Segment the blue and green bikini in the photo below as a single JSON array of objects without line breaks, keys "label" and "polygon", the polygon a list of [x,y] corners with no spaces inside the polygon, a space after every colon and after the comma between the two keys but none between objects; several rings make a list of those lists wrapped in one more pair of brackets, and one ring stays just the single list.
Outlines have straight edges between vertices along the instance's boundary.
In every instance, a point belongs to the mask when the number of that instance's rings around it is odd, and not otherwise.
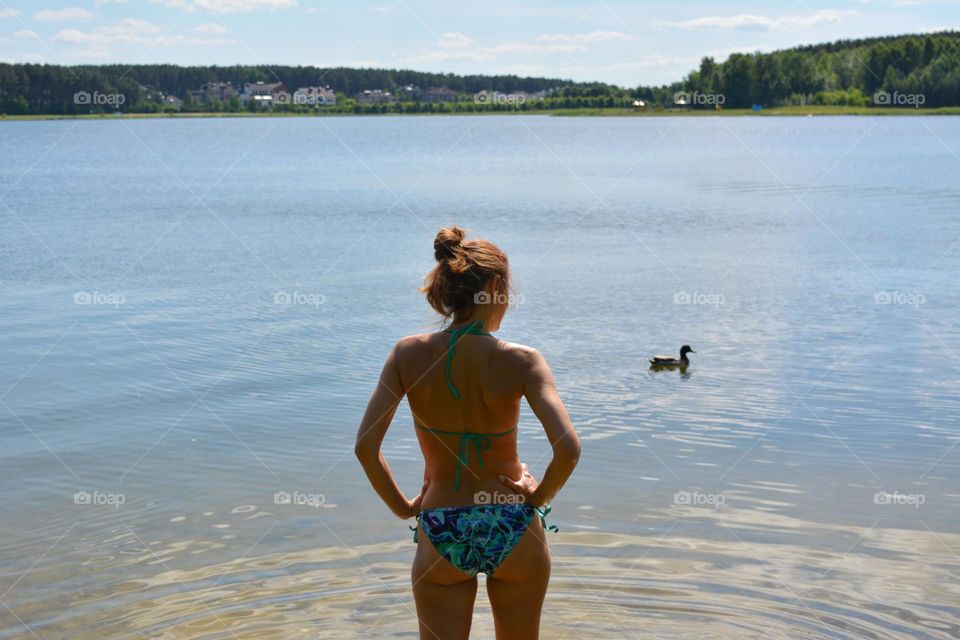
[{"label": "blue and green bikini", "polygon": [[[538,508],[526,503],[441,507],[422,510],[416,517],[436,551],[458,569],[470,575],[481,573],[489,575],[508,557],[528,527],[535,514],[539,516],[545,528],[558,531],[556,526],[546,524],[546,515],[550,512],[551,506]],[[517,428],[495,433],[480,433],[431,429],[415,421],[416,427],[439,436],[459,436],[459,443],[457,453],[454,489],[459,492],[461,467],[469,467],[471,449],[478,466],[483,467],[482,453],[492,446],[492,439],[512,434]],[[451,368],[456,346],[463,335],[492,336],[483,330],[483,322],[479,320],[459,328],[443,330],[451,335],[445,365],[446,382],[457,401],[461,397],[452,380]],[[414,532],[414,542],[418,542],[417,527],[410,527]]]}]

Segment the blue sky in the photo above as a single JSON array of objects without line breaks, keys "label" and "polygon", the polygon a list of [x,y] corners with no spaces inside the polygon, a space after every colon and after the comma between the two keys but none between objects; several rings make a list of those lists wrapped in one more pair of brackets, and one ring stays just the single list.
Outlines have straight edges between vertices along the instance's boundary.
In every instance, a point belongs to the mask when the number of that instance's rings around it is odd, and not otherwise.
[{"label": "blue sky", "polygon": [[462,73],[510,73],[602,81],[628,86],[665,83],[682,78],[706,54],[721,60],[734,51],[763,51],[836,39],[960,28],[960,0],[813,0],[709,2],[677,0],[662,2],[632,0],[565,1],[486,0],[482,2],[407,0],[77,0],[0,0],[0,62],[90,63],[295,64],[326,66],[371,66]]}]

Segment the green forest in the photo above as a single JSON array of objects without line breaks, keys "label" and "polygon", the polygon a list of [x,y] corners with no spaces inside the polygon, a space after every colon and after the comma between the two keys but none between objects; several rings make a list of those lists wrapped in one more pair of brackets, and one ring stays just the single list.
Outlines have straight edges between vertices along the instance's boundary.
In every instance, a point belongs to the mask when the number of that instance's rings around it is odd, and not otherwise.
[{"label": "green forest", "polygon": [[724,107],[777,106],[814,104],[856,106],[902,106],[935,107],[960,106],[960,32],[942,32],[935,34],[847,40],[762,54],[733,54],[721,64],[704,57],[698,70],[689,74],[681,84],[683,90],[708,96],[714,94],[724,95]]},{"label": "green forest", "polygon": [[[337,93],[337,105],[321,107],[290,104],[271,106],[274,111],[302,111],[320,109],[341,113],[452,112],[594,108],[629,108],[639,99],[649,109],[709,109],[817,105],[833,105],[882,108],[890,106],[928,108],[960,105],[960,32],[947,32],[840,41],[767,53],[733,54],[721,64],[708,57],[684,79],[669,85],[625,87],[558,79],[501,76],[438,74],[403,70],[266,66],[89,65],[0,64],[0,113],[7,115],[74,115],[103,112],[147,113],[169,111],[204,112],[235,112],[245,109],[238,100],[204,103],[191,94],[207,82],[229,82],[238,87],[250,82],[283,82],[291,91],[302,86],[328,86]],[[357,94],[371,88],[397,93],[408,84],[423,88],[445,87],[457,93],[456,101],[432,103],[405,100],[383,104],[365,104],[354,99]],[[542,99],[479,101],[474,97],[482,91],[544,93]],[[82,92],[123,97],[103,104],[78,103],[74,96]],[[184,101],[175,105],[162,102],[166,94]]]}]

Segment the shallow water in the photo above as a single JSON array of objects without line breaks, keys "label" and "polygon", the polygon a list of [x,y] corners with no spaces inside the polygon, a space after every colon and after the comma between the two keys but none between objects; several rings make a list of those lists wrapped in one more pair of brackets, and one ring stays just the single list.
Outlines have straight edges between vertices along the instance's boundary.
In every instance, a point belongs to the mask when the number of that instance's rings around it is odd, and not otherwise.
[{"label": "shallow water", "polygon": [[[554,573],[544,613],[544,637],[960,638],[960,434],[958,297],[960,121],[951,118],[577,119],[533,117],[347,118],[0,123],[5,158],[0,173],[0,638],[237,638],[416,637],[408,574],[413,549],[408,530],[378,503],[351,455],[354,431],[385,354],[397,337],[436,326],[415,288],[430,265],[432,234],[454,221],[498,242],[509,253],[520,295],[500,334],[545,352],[585,445],[581,466],[554,506]],[[406,408],[387,435],[386,454],[406,491],[418,488],[419,454]],[[550,451],[531,413],[521,417],[521,453],[539,475]],[[648,372],[647,355],[674,351],[684,342],[697,351],[687,372]],[[481,590],[474,621],[475,637],[493,637],[489,609]],[[275,504],[275,492],[291,492],[315,506]]]}]

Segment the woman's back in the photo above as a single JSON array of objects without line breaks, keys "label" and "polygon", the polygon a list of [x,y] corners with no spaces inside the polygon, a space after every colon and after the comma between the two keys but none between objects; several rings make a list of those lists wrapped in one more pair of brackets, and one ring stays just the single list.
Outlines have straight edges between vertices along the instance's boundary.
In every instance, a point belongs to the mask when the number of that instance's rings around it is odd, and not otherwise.
[{"label": "woman's back", "polygon": [[534,350],[489,335],[457,334],[455,325],[449,331],[413,336],[404,339],[398,346],[398,370],[417,426],[416,430],[425,460],[425,473],[431,484],[423,503],[425,507],[474,504],[485,499],[494,500],[505,489],[498,479],[499,475],[519,477],[520,462],[517,452],[517,424],[526,378]]}]

